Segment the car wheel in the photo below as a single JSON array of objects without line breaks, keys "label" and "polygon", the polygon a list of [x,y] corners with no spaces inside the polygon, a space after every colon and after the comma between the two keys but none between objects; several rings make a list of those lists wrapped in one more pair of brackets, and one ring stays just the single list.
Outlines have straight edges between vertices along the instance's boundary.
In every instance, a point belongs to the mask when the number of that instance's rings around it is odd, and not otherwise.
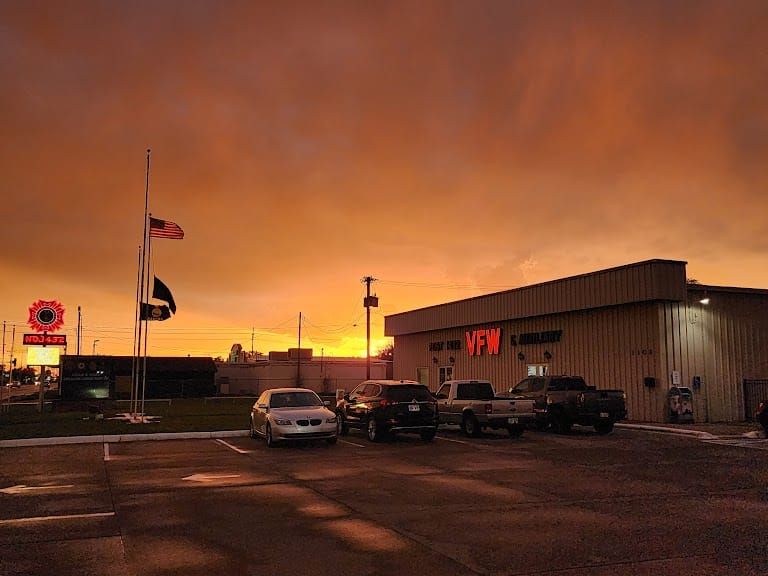
[{"label": "car wheel", "polygon": [[436,429],[432,429],[428,430],[424,430],[420,432],[421,439],[426,442],[428,442],[432,441],[435,437],[436,433]]},{"label": "car wheel", "polygon": [[522,436],[524,431],[523,427],[519,426],[509,426],[507,429],[510,437],[514,438],[518,438]]},{"label": "car wheel", "polygon": [[250,437],[255,439],[257,436],[253,420],[253,418],[250,418]]},{"label": "car wheel", "polygon": [[600,435],[606,435],[612,432],[614,428],[614,422],[611,420],[600,420],[594,424],[594,428],[596,432]]},{"label": "car wheel", "polygon": [[382,433],[379,426],[376,421],[374,417],[370,417],[367,424],[367,436],[369,441],[373,442],[377,442],[381,440]]},{"label": "car wheel", "polygon": [[475,416],[471,414],[464,416],[462,420],[461,428],[464,434],[469,437],[476,437],[480,435],[481,430],[478,422]]},{"label": "car wheel", "polygon": [[564,413],[560,412],[552,415],[551,424],[552,430],[556,433],[561,434],[565,434],[569,433],[572,427],[572,423],[569,417]]},{"label": "car wheel", "polygon": [[267,424],[266,429],[266,444],[268,448],[273,448],[276,446],[276,442],[273,437],[272,433],[271,426],[270,424]]},{"label": "car wheel", "polygon": [[333,445],[337,443],[338,439],[337,435],[336,437],[326,439],[326,441],[328,444]]},{"label": "car wheel", "polygon": [[345,436],[348,435],[349,431],[348,425],[341,414],[337,412],[337,435]]}]

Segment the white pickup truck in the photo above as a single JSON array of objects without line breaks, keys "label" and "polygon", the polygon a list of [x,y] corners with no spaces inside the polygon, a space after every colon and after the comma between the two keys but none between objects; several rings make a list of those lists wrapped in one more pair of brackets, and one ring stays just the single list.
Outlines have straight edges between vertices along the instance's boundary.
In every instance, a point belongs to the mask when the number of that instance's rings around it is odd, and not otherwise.
[{"label": "white pickup truck", "polygon": [[506,428],[512,437],[519,437],[523,432],[525,427],[535,424],[534,401],[525,399],[497,398],[493,385],[487,380],[448,380],[441,385],[436,394],[440,424],[459,424],[464,434],[468,436],[479,436],[484,428],[488,427],[493,429]]}]

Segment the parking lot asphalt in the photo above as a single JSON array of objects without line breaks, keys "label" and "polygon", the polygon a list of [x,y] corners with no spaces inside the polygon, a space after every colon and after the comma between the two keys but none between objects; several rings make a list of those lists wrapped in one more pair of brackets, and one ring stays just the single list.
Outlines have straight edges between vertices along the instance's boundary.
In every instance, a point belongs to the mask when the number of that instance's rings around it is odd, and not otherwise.
[{"label": "parking lot asphalt", "polygon": [[[45,438],[26,438],[10,440],[0,440],[0,448],[9,447],[35,446],[60,444],[111,443],[159,440],[217,438],[247,436],[249,430],[229,430],[227,431],[142,434],[138,431],[130,434],[112,435],[69,436]],[[660,424],[656,423],[633,422],[631,423],[617,423],[616,428],[643,430],[647,432],[679,435],[701,439],[737,438],[742,437],[765,438],[765,432],[757,430],[756,424],[745,422],[733,423]]]},{"label": "parking lot asphalt", "polygon": [[761,574],[768,570],[768,461],[765,450],[622,427],[606,437],[581,428],[566,436],[532,432],[517,440],[498,433],[471,440],[448,428],[431,444],[407,435],[375,445],[354,433],[332,446],[317,442],[267,449],[262,441],[240,437],[13,447],[0,450],[0,574],[115,575],[206,574],[395,574],[399,575],[512,574],[604,575],[613,574]]}]

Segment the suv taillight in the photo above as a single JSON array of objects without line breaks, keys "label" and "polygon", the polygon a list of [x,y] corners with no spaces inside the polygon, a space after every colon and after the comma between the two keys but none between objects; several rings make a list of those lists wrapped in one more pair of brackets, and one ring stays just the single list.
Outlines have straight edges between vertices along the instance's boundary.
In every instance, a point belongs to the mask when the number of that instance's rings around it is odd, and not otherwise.
[{"label": "suv taillight", "polygon": [[385,398],[379,401],[379,403],[381,407],[387,407],[388,405],[392,405],[393,403],[392,401]]},{"label": "suv taillight", "polygon": [[487,404],[485,404],[485,413],[487,414],[491,414],[493,411],[493,405],[489,403]]}]

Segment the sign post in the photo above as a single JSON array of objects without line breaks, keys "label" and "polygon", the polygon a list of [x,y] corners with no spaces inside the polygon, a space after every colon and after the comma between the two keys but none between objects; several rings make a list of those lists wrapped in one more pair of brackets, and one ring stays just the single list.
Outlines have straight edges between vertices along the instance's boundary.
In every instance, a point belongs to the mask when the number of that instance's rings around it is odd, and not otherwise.
[{"label": "sign post", "polygon": [[[45,371],[47,365],[51,364],[45,352],[46,345],[66,345],[66,335],[48,334],[48,330],[54,331],[59,329],[63,324],[64,307],[57,301],[49,301],[37,300],[29,309],[28,325],[37,332],[43,334],[24,334],[24,345],[38,344],[42,345],[44,351],[37,356],[41,359],[29,361],[33,356],[34,348],[30,349],[28,357],[28,365],[40,365],[38,412],[43,413],[46,378]],[[54,354],[58,361],[58,348]]]}]

